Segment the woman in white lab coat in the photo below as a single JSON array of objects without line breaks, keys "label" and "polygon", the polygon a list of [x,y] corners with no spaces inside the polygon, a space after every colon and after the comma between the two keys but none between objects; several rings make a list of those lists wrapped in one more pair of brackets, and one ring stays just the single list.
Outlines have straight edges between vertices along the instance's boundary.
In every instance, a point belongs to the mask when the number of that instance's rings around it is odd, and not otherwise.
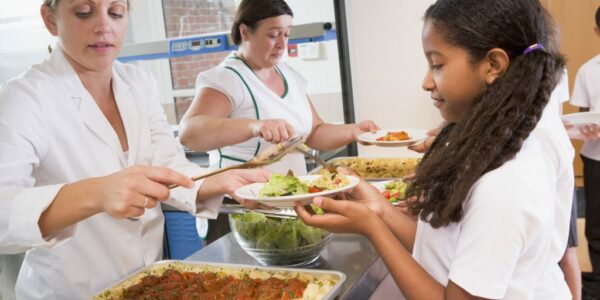
[{"label": "woman in white lab coat", "polygon": [[[48,31],[59,38],[59,43],[47,61],[33,67],[20,77],[7,82],[0,90],[0,254],[27,252],[16,284],[16,294],[18,299],[88,299],[95,293],[135,270],[161,258],[164,220],[158,201],[164,201],[178,208],[203,217],[215,218],[224,193],[230,193],[237,187],[247,183],[267,179],[263,171],[233,172],[194,184],[188,176],[202,173],[202,169],[186,160],[182,150],[173,137],[159,102],[155,81],[147,72],[135,66],[115,62],[127,28],[128,4],[125,0],[73,1],[46,0],[40,10]],[[165,184],[172,183],[185,187],[169,191]]]},{"label": "woman in white lab coat", "polygon": [[[239,5],[231,33],[234,43],[240,46],[238,51],[232,54],[216,67],[198,75],[196,83],[197,94],[191,106],[184,116],[181,123],[180,139],[183,144],[196,151],[210,151],[211,166],[226,166],[246,161],[270,145],[297,135],[303,136],[308,146],[318,150],[333,150],[354,141],[362,133],[378,129],[377,125],[371,121],[365,121],[357,124],[335,125],[325,123],[319,116],[306,93],[306,80],[288,65],[280,61],[286,50],[293,14],[288,5],[282,0],[243,0]],[[292,153],[282,159],[280,163],[272,165],[266,168],[275,172],[286,172],[289,168],[296,174],[307,174],[304,156],[299,153]]]}]

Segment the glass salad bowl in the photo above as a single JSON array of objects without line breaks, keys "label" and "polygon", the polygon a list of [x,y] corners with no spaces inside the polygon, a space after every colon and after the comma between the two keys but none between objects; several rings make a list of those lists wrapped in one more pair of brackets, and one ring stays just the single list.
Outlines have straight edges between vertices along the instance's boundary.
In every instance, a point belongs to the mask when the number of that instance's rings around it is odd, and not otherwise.
[{"label": "glass salad bowl", "polygon": [[229,217],[230,226],[236,241],[245,252],[263,265],[290,266],[303,266],[314,262],[319,258],[320,252],[331,239],[332,234],[324,230],[306,225],[298,218],[281,218],[267,217],[261,213],[251,211],[243,214],[230,214]]}]

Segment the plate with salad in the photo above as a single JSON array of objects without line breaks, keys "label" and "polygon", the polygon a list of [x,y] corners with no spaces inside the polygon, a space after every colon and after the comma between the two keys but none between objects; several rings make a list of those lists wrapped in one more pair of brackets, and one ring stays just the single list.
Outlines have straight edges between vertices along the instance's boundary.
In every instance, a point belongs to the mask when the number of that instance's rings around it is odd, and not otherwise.
[{"label": "plate with salad", "polygon": [[241,187],[235,191],[236,195],[247,200],[253,200],[274,207],[294,207],[296,202],[303,204],[311,204],[313,198],[319,196],[332,196],[340,192],[348,190],[357,185],[361,181],[357,177],[348,175],[325,172],[323,175],[311,175],[297,176],[291,175],[273,174],[266,183],[255,183]]},{"label": "plate with salad", "polygon": [[406,191],[408,187],[408,182],[401,179],[393,179],[395,180],[372,182],[371,184],[378,188],[384,197],[390,202],[394,205],[399,205],[405,200],[406,196]]}]

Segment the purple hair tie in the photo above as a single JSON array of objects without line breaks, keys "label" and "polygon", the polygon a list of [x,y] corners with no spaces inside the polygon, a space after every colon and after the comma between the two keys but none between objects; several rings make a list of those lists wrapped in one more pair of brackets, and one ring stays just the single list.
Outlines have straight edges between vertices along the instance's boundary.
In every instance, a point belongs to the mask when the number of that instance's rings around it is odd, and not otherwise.
[{"label": "purple hair tie", "polygon": [[540,43],[536,43],[528,47],[524,50],[523,55],[526,55],[534,51],[540,50],[544,50],[544,45]]}]

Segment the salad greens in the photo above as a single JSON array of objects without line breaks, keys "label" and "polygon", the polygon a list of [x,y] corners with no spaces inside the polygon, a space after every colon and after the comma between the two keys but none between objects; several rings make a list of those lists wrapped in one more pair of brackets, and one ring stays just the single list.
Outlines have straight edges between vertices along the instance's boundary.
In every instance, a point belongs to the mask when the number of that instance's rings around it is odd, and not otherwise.
[{"label": "salad greens", "polygon": [[383,196],[391,202],[395,202],[403,200],[406,198],[406,191],[408,187],[408,183],[400,179],[396,179],[396,180],[391,181],[385,185],[385,189],[383,192]]},{"label": "salad greens", "polygon": [[346,176],[342,174],[326,172],[311,182],[304,182],[292,174],[285,175],[277,174],[273,174],[268,181],[259,192],[259,195],[265,197],[272,197],[296,195],[319,192],[325,190],[333,190],[348,185],[350,182]]},{"label": "salad greens", "polygon": [[299,180],[296,176],[290,175],[273,174],[269,179],[269,180],[259,192],[260,196],[274,197],[279,196],[287,196],[291,195],[304,194],[308,193],[308,185],[305,183]]},{"label": "salad greens", "polygon": [[265,249],[284,249],[288,250],[317,243],[321,241],[328,233],[321,229],[305,225],[300,219],[290,219],[270,218],[261,213],[251,211],[241,214],[231,215],[232,226],[239,236],[252,248]]}]

